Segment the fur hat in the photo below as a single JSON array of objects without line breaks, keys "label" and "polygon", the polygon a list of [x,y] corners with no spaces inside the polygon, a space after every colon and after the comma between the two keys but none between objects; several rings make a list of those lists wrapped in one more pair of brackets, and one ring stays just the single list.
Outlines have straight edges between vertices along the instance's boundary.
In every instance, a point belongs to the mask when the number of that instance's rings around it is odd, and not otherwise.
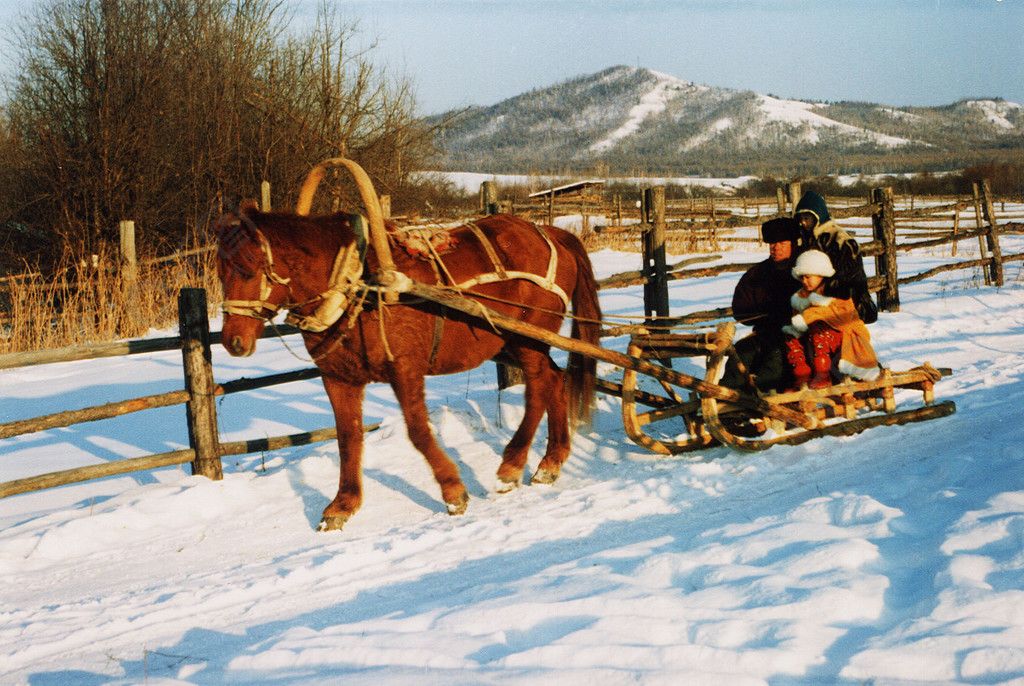
[{"label": "fur hat", "polygon": [[835,274],[835,270],[828,257],[825,253],[817,250],[809,250],[800,254],[797,259],[792,271],[794,278],[799,279],[804,275],[815,275],[823,277],[830,277]]},{"label": "fur hat", "polygon": [[799,225],[797,221],[790,217],[782,217],[769,220],[762,224],[761,230],[763,242],[771,244],[786,241],[796,242],[799,237]]}]

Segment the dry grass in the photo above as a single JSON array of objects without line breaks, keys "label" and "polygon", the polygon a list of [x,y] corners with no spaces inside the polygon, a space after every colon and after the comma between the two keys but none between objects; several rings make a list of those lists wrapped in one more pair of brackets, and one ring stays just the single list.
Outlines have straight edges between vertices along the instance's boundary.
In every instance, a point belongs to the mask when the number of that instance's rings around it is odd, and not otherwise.
[{"label": "dry grass", "polygon": [[85,345],[141,336],[152,329],[174,328],[178,323],[177,298],[181,288],[206,288],[210,304],[220,303],[220,285],[213,266],[213,253],[204,254],[155,264],[140,265],[135,280],[123,272],[101,267],[112,263],[109,254],[100,256],[95,265],[82,263],[68,264],[59,279],[44,279],[38,275],[0,284],[0,353],[18,352]]}]

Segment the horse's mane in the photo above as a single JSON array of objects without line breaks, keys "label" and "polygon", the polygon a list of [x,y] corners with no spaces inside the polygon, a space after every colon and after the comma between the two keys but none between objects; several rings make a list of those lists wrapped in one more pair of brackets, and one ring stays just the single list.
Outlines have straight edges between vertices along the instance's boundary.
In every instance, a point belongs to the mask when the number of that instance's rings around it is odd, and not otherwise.
[{"label": "horse's mane", "polygon": [[318,254],[333,255],[342,246],[355,239],[346,213],[336,213],[329,215],[303,216],[290,212],[264,212],[254,211],[246,215],[276,247],[293,247],[306,254]]}]

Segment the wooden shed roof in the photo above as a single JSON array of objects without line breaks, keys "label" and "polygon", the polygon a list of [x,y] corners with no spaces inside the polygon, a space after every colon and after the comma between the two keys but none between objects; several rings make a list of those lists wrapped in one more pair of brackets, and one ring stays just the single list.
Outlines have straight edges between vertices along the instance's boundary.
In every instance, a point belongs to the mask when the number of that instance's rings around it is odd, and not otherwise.
[{"label": "wooden shed roof", "polygon": [[535,192],[530,194],[528,198],[534,198],[547,197],[552,195],[555,197],[570,195],[576,193],[583,193],[589,189],[603,185],[605,181],[595,179],[575,182],[558,187]]}]

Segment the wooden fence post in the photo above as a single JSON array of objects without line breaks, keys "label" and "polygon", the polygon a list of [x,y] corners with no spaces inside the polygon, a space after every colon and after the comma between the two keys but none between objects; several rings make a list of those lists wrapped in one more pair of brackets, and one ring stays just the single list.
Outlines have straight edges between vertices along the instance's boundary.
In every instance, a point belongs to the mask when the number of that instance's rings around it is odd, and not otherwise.
[{"label": "wooden fence post", "polygon": [[893,191],[891,187],[872,190],[872,202],[879,206],[872,216],[873,236],[883,243],[883,250],[875,256],[875,273],[884,277],[884,285],[878,293],[878,306],[882,311],[897,312],[900,308],[898,285],[895,216]]},{"label": "wooden fence post", "polygon": [[136,249],[136,237],[135,222],[130,220],[119,221],[120,243],[120,249],[121,257],[119,267],[123,300],[125,304],[121,322],[120,333],[124,336],[135,336],[145,330],[140,323],[141,317],[138,308],[139,301],[138,282],[138,263]]},{"label": "wooden fence post", "polygon": [[791,182],[788,187],[789,202],[794,211],[802,196],[802,186],[800,182]]},{"label": "wooden fence post", "polygon": [[179,333],[181,338],[186,390],[190,392],[190,399],[186,404],[190,446],[195,452],[195,459],[192,463],[192,473],[208,477],[213,480],[222,480],[222,469],[215,403],[206,294],[204,289],[184,288],[179,292]]},{"label": "wooden fence post", "polygon": [[268,212],[272,211],[271,194],[271,185],[269,181],[264,180],[261,184],[261,210],[264,212]]},{"label": "wooden fence post", "polygon": [[984,179],[981,184],[982,194],[982,208],[984,219],[988,225],[987,244],[992,257],[989,271],[992,283],[995,287],[1001,287],[1004,282],[1002,254],[998,239],[999,232],[992,203],[990,183],[988,179]]},{"label": "wooden fence post", "polygon": [[670,315],[669,307],[666,256],[666,207],[664,186],[644,189],[642,206],[644,222],[649,225],[643,234],[643,273],[646,278],[644,289],[645,315],[648,319],[649,325],[656,325],[656,317],[666,317]]},{"label": "wooden fence post", "polygon": [[[983,214],[981,206],[981,200],[978,182],[972,183],[972,198],[975,214],[976,224],[976,228],[980,230],[984,228]],[[986,252],[986,242],[984,236],[980,235],[978,237],[980,255],[981,259],[987,259]],[[985,285],[992,285],[991,270],[982,269]]]},{"label": "wooden fence post", "polygon": [[481,186],[481,209],[483,213],[488,215],[497,213],[497,191],[495,182],[491,181],[484,181]]},{"label": "wooden fence post", "polygon": [[[953,209],[953,230],[952,232],[954,236],[961,232],[959,224],[960,218],[960,207],[958,206]],[[958,242],[954,241],[951,245],[951,256],[956,258],[958,251]],[[959,196],[956,200],[959,206]]]},{"label": "wooden fence post", "polygon": [[136,282],[138,271],[136,249],[135,222],[130,220],[119,221],[121,263],[120,268],[122,277],[126,284],[132,284]]}]

